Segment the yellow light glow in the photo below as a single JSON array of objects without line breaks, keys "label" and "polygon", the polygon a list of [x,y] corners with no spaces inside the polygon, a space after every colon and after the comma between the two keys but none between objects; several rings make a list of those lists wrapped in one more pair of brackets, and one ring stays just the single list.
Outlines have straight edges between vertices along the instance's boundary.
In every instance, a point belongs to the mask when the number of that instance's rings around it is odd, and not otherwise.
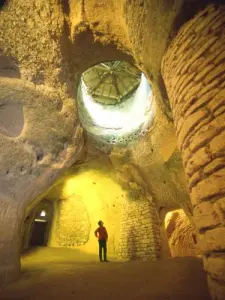
[{"label": "yellow light glow", "polygon": [[[97,239],[94,235],[94,231],[98,226],[98,221],[102,219],[109,233],[108,249],[109,253],[114,251],[115,243],[119,246],[120,218],[122,200],[126,199],[126,194],[118,184],[112,179],[108,170],[101,171],[98,169],[88,169],[90,170],[85,170],[75,175],[70,176],[65,182],[60,194],[59,197],[62,201],[59,207],[68,213],[64,219],[64,234],[67,235],[66,230],[68,225],[68,232],[69,232],[74,223],[74,219],[76,215],[76,208],[72,203],[78,201],[82,201],[82,202],[86,208],[91,228],[88,242],[80,246],[75,247],[87,253],[98,253],[98,243]],[[52,231],[50,246],[57,247],[57,235],[58,229],[57,216],[56,221],[55,225],[55,230]]]}]

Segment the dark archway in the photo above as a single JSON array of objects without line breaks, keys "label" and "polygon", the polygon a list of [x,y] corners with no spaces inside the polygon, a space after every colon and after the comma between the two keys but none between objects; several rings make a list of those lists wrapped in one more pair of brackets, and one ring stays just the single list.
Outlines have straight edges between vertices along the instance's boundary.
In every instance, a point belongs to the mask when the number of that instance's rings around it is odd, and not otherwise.
[{"label": "dark archway", "polygon": [[29,212],[25,219],[24,224],[22,229],[23,237],[22,246],[22,250],[25,250],[31,247],[40,246],[46,246],[48,242],[50,227],[51,229],[51,225],[53,214],[53,203],[45,199],[42,201]]}]

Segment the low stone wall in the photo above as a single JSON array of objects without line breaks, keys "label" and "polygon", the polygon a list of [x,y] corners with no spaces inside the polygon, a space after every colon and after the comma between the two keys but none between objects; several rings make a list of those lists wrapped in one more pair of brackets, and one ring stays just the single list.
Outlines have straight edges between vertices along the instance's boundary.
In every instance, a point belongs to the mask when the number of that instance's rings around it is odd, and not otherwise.
[{"label": "low stone wall", "polygon": [[125,200],[122,207],[121,226],[120,241],[120,245],[118,254],[119,258],[131,260],[133,259],[154,260],[158,260],[160,253],[160,232],[158,218],[154,202],[152,200],[146,199],[130,200]]}]

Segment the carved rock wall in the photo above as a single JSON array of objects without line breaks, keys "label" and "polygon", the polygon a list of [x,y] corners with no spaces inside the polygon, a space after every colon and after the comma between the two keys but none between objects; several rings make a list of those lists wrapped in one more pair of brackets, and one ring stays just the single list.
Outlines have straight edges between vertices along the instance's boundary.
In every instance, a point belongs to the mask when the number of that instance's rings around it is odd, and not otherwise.
[{"label": "carved rock wall", "polygon": [[[81,153],[83,142],[82,129],[74,124],[76,117],[75,105],[72,99],[65,94],[59,93],[50,87],[42,86],[37,86],[19,79],[5,77],[0,79],[0,85],[1,89],[0,98],[2,118],[0,124],[1,169],[0,174],[0,197],[2,200],[6,199],[10,208],[7,214],[4,213],[5,207],[3,203],[1,211],[2,230],[8,233],[7,235],[1,235],[2,242],[6,245],[16,240],[20,230],[25,209],[31,201],[41,194],[46,189],[50,186],[59,175],[62,169],[76,161]],[[2,254],[6,261],[19,260],[20,242],[14,248],[10,247],[6,254]],[[11,269],[12,275],[7,275],[4,269],[4,264],[1,264],[0,271],[2,278],[2,282],[4,282],[3,277],[14,277],[18,272],[18,267],[19,263],[14,261],[15,270]],[[15,224],[16,231],[11,232],[11,224]]]},{"label": "carved rock wall", "polygon": [[197,239],[198,233],[194,225],[193,225],[185,214],[182,209],[169,212],[166,216],[165,223],[165,227],[169,244],[171,255],[173,257],[192,256],[196,256],[200,254],[200,252],[197,246]]},{"label": "carved rock wall", "polygon": [[169,122],[156,105],[155,106],[156,114],[152,125],[148,133],[144,136],[139,138],[136,143],[131,143],[128,147],[129,159],[138,169],[141,175],[144,179],[152,196],[158,208],[166,207],[168,209],[174,209],[182,207],[187,211],[190,209],[190,200],[187,182],[181,158],[181,154],[177,148],[177,141],[172,122]]}]

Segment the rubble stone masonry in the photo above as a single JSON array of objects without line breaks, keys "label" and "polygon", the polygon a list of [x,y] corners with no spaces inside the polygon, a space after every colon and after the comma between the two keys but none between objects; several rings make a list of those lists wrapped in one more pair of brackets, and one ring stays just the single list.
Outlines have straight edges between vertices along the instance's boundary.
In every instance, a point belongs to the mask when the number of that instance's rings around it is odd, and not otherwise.
[{"label": "rubble stone masonry", "polygon": [[125,200],[123,204],[122,211],[121,222],[120,245],[118,256],[124,259],[130,260],[134,259],[149,260],[158,260],[160,253],[160,231],[156,208],[155,207],[155,203],[151,200],[145,198],[143,199]]}]

